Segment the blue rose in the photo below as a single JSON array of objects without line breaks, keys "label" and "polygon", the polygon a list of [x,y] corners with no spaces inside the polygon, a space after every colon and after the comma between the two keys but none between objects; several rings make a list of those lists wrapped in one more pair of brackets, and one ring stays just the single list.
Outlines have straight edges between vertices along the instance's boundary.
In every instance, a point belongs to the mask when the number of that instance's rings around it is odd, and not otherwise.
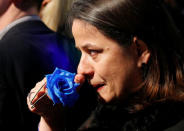
[{"label": "blue rose", "polygon": [[52,100],[54,103],[54,104],[58,103],[62,103],[64,107],[65,106],[72,107],[78,99],[79,98],[79,94],[77,93],[76,89],[79,85],[79,84],[74,82],[75,73],[71,73],[67,71],[57,68],[56,68],[54,72],[52,74],[46,75],[47,82],[47,86],[46,87],[48,91],[48,95]]}]

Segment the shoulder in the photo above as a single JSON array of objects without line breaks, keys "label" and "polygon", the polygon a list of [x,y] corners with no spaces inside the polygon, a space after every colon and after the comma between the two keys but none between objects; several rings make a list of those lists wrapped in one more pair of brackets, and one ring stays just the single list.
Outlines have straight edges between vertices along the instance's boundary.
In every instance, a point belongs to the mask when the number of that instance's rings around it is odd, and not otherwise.
[{"label": "shoulder", "polygon": [[12,41],[17,42],[13,40],[25,39],[28,39],[35,38],[39,36],[39,37],[48,36],[52,36],[52,35],[56,36],[55,32],[51,31],[41,20],[27,20],[29,21],[22,22],[16,25],[9,29],[7,33],[3,36],[2,41]]},{"label": "shoulder", "polygon": [[[184,126],[181,124],[184,123],[184,113],[183,111],[184,107],[184,103],[182,102],[165,102],[163,103],[156,103],[145,109],[136,113],[129,113],[125,108],[121,106],[119,107],[106,105],[104,106],[100,106],[93,112],[91,116],[81,127],[81,129],[91,128],[92,129],[106,129],[127,130],[131,130],[152,131],[161,130],[172,131],[170,130],[165,130],[168,129],[180,129],[184,130]],[[181,130],[177,130],[175,131],[179,131]]]},{"label": "shoulder", "polygon": [[28,21],[26,22],[20,23],[9,30],[5,35],[0,41],[0,61],[4,66],[6,62],[7,63],[15,63],[24,66],[27,64],[31,63],[33,63],[31,64],[42,63],[37,65],[43,65],[43,64],[47,65],[51,65],[52,64],[52,60],[51,55],[55,53],[49,48],[49,47],[57,42],[56,38],[56,34],[48,29],[41,21]]},{"label": "shoulder", "polygon": [[[140,112],[137,113],[135,118],[133,118],[133,122],[138,128],[142,129],[146,129],[150,131],[159,130],[164,130],[176,125],[182,121],[184,120],[184,111],[183,113],[184,107],[184,102],[168,101],[164,101],[166,102],[159,102],[154,104]],[[184,131],[184,128],[183,129]]]},{"label": "shoulder", "polygon": [[6,50],[11,51],[11,48],[13,52],[21,51],[21,52],[25,50],[25,51],[27,50],[31,51],[32,48],[33,50],[47,47],[47,45],[56,43],[56,33],[52,31],[45,26],[43,22],[37,20],[33,21],[29,20],[31,21],[26,21],[18,24],[11,28],[3,37],[0,42],[0,47],[2,50]]}]

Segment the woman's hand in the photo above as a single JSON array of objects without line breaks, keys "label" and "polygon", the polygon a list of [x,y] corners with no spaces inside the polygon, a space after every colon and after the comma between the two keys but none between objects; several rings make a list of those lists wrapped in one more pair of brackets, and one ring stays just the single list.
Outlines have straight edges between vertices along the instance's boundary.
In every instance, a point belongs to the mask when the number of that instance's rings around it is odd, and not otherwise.
[{"label": "woman's hand", "polygon": [[37,114],[41,116],[44,116],[49,113],[48,112],[51,107],[53,107],[52,99],[51,101],[48,96],[45,94],[47,94],[46,83],[46,78],[43,79],[43,80],[37,83],[35,87],[31,90],[27,97],[27,104],[30,111]]},{"label": "woman's hand", "polygon": [[[30,111],[37,114],[41,116],[41,120],[39,125],[40,125],[39,129],[42,129],[44,124],[44,130],[45,128],[46,127],[48,127],[53,130],[60,130],[64,129],[65,121],[65,112],[63,107],[62,104],[57,104],[53,105],[53,103],[51,99],[47,96],[46,82],[46,78],[43,79],[43,80],[37,83],[35,87],[31,90],[27,97],[27,104]],[[47,126],[45,126],[46,124]]]},{"label": "woman's hand", "polygon": [[[65,121],[66,116],[65,108],[61,105],[63,104],[54,104],[47,94],[46,82],[46,78],[43,79],[43,80],[37,83],[35,87],[31,90],[27,98],[27,104],[30,111],[37,114],[41,116],[41,119],[39,129],[40,131],[42,130],[44,131],[49,130],[47,131],[53,130],[57,131],[58,130],[62,131],[65,127]],[[77,83],[81,84],[80,85],[77,89],[78,91],[85,81],[85,76],[81,74],[77,74],[75,77],[74,81]]]},{"label": "woman's hand", "polygon": [[84,75],[80,74],[76,74],[74,81],[75,81],[75,82],[80,84],[80,88],[82,86],[85,81],[85,79],[86,79]]}]

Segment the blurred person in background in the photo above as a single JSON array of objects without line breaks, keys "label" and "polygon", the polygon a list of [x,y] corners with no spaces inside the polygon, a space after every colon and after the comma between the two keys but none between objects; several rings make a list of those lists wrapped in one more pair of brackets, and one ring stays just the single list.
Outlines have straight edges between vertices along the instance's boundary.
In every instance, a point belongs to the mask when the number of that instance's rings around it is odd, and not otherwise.
[{"label": "blurred person in background", "polygon": [[74,0],[43,0],[40,12],[39,14],[44,23],[51,29],[54,31],[58,31],[59,27],[61,27],[65,26],[64,23],[65,23],[68,12],[70,9],[71,2]]},{"label": "blurred person in background", "polygon": [[43,0],[39,14],[40,17],[43,22],[52,30],[56,32],[61,36],[59,37],[64,37],[61,39],[65,39],[66,42],[70,44],[66,44],[62,45],[68,53],[69,58],[70,57],[72,64],[75,68],[77,66],[80,58],[80,53],[75,47],[74,41],[72,36],[68,33],[70,31],[66,30],[66,22],[67,16],[69,12],[71,5],[71,4],[73,0]]},{"label": "blurred person in background", "polygon": [[33,131],[37,130],[37,125],[39,118],[28,110],[25,99],[27,95],[31,88],[35,85],[37,81],[41,80],[44,76],[46,74],[52,73],[56,67],[57,67],[73,72],[77,69],[73,66],[68,55],[64,48],[69,42],[66,38],[62,37],[55,32],[49,29],[41,20],[39,16],[40,9],[43,1],[41,0],[0,0],[0,130],[3,131],[18,130]]}]

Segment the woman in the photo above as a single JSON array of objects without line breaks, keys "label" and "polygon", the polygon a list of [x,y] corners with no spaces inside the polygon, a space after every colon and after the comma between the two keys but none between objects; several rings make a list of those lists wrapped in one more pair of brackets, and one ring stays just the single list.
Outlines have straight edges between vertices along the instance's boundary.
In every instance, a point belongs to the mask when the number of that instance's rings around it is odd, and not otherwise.
[{"label": "woman", "polygon": [[[184,90],[183,75],[184,71],[183,60],[183,47],[182,38],[179,33],[167,11],[161,2],[153,0],[93,0],[76,0],[73,4],[70,16],[70,20],[72,27],[72,32],[76,43],[76,47],[80,50],[82,54],[78,68],[78,73],[75,78],[76,83],[82,83],[86,79],[91,84],[99,95],[100,102],[96,109],[92,113],[91,115],[78,130],[113,130],[134,131],[138,130],[145,131],[166,130],[183,128],[180,123],[183,122],[184,115],[183,111],[184,107]],[[46,111],[40,110],[39,105],[30,111],[35,112],[41,115],[39,130],[61,130],[66,128],[65,117],[58,117],[54,115],[53,110]],[[65,108],[61,107],[60,113],[65,115]],[[43,89],[39,94],[46,93]],[[42,102],[42,108],[47,109]],[[37,85],[34,90],[41,87]],[[31,106],[28,98],[28,106]],[[40,97],[38,95],[34,101]],[[44,83],[43,80],[40,84]]]}]

